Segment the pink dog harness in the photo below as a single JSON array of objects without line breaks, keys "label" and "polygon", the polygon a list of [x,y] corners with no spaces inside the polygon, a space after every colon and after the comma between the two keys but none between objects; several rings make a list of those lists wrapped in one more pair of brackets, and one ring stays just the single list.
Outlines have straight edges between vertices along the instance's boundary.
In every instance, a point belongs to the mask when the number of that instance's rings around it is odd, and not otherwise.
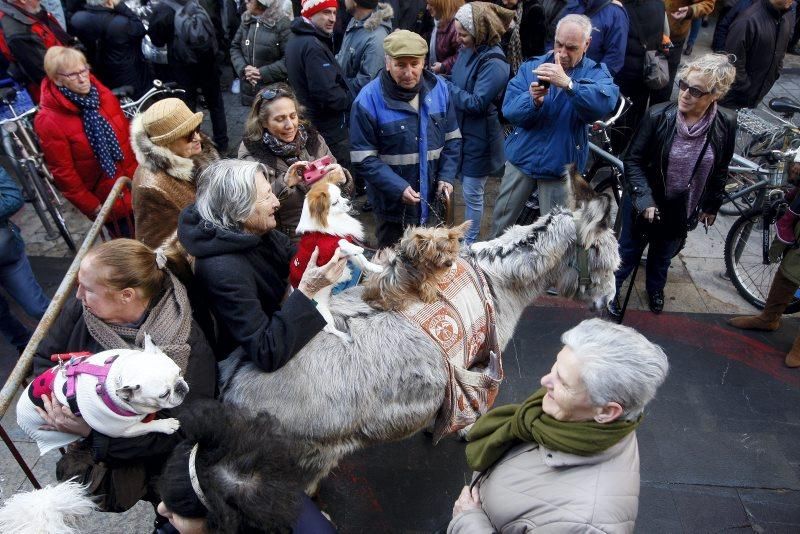
[{"label": "pink dog harness", "polygon": [[[106,359],[103,365],[92,364],[85,360],[92,355],[88,353],[69,353],[63,356],[70,356],[69,362],[65,363],[60,359],[60,365],[49,370],[37,377],[29,391],[30,400],[39,407],[43,407],[42,396],[52,394],[56,375],[59,371],[63,370],[65,374],[64,392],[69,406],[74,415],[81,416],[76,398],[76,380],[78,375],[85,374],[98,378],[95,390],[107,408],[116,414],[125,417],[141,415],[134,412],[120,408],[115,404],[105,388],[105,382],[111,367],[119,355],[113,355]],[[155,414],[151,414],[146,417],[153,419]]]}]

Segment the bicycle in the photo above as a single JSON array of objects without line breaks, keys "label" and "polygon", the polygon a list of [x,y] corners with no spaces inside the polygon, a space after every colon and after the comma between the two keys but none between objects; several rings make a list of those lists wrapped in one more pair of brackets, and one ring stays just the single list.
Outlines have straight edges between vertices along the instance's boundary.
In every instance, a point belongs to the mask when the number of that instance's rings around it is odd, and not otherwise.
[{"label": "bicycle", "polygon": [[54,178],[45,164],[43,155],[29,119],[39,110],[35,107],[18,114],[14,106],[17,95],[17,90],[12,87],[0,90],[0,103],[8,107],[13,117],[0,121],[3,147],[18,177],[26,199],[31,202],[45,230],[47,239],[52,240],[61,237],[72,252],[76,252],[77,248],[60,208],[63,202],[54,186]]},{"label": "bicycle", "polygon": [[134,90],[131,86],[124,86],[113,89],[112,93],[119,99],[122,110],[128,120],[132,120],[137,115],[145,110],[152,104],[151,100],[155,98],[160,99],[167,96],[184,94],[185,90],[178,88],[176,82],[163,82],[157,79],[153,81],[153,86],[137,100],[134,101],[131,97]]},{"label": "bicycle", "polygon": [[[771,110],[782,115],[782,118],[770,113],[768,114],[778,120],[778,124],[767,121],[748,108],[740,110],[738,116],[737,151],[741,153],[740,159],[747,158],[757,161],[762,160],[775,150],[791,150],[800,146],[800,128],[789,121],[796,112],[800,111],[800,103],[789,98],[773,98],[768,105]],[[727,215],[739,215],[755,207],[757,186],[761,181],[747,168],[731,167],[725,189],[727,199],[720,208],[720,213]],[[738,194],[745,189],[750,192],[745,195]],[[784,169],[776,168],[774,173],[779,173]]]},{"label": "bicycle", "polygon": [[[740,216],[733,224],[726,237],[724,252],[726,270],[740,295],[757,309],[763,309],[774,276],[780,264],[779,260],[773,263],[768,253],[774,237],[773,225],[786,209],[787,203],[785,199],[787,186],[782,181],[769,183],[757,191],[754,207]],[[800,163],[800,149],[795,148],[784,151],[773,150],[767,156],[776,168],[780,168],[780,164],[793,160]],[[794,313],[800,310],[800,295],[795,295],[794,299],[787,307],[784,313]],[[778,178],[783,178],[782,171]]]},{"label": "bicycle", "polygon": [[[621,219],[618,215],[620,202],[622,194],[622,180],[623,166],[621,161],[614,156],[611,142],[608,131],[632,103],[627,97],[620,96],[617,107],[612,117],[605,121],[596,121],[590,126],[592,135],[600,140],[603,148],[598,147],[595,143],[589,142],[590,151],[600,157],[594,161],[584,177],[597,193],[608,196],[611,200],[611,218],[616,236],[621,228]],[[532,224],[540,215],[538,200],[538,193],[535,189],[526,201],[520,214],[515,224],[522,225]]]}]

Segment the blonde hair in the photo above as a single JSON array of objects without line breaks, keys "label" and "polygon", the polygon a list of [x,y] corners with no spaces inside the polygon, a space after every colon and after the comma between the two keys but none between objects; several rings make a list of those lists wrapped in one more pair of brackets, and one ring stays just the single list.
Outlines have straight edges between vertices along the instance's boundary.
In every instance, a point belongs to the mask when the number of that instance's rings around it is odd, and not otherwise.
[{"label": "blonde hair", "polygon": [[711,92],[722,97],[729,91],[736,77],[736,70],[728,55],[719,53],[708,53],[684,65],[678,72],[678,77],[684,80],[692,73],[697,72],[709,83]]},{"label": "blonde hair", "polygon": [[[84,260],[90,259],[96,270],[98,281],[113,290],[120,291],[126,288],[138,289],[144,299],[148,299],[160,292],[163,286],[167,272],[158,266],[158,253],[142,243],[132,239],[121,238],[105,242],[90,251]],[[180,270],[186,260],[174,249],[168,248],[161,253],[166,257],[166,267],[171,267],[175,270]]]},{"label": "blonde hair", "polygon": [[78,50],[74,48],[58,46],[53,46],[48,49],[44,58],[44,69],[49,79],[56,82],[56,78],[65,67],[76,64],[80,64],[88,66],[87,60],[84,54]]},{"label": "blonde hair", "polygon": [[438,20],[446,22],[450,21],[455,15],[459,8],[465,4],[464,0],[429,0],[429,4],[434,8],[438,16]]},{"label": "blonde hair", "polygon": [[[270,109],[272,104],[282,98],[288,98],[294,103],[298,116],[299,121],[302,125],[307,123],[302,116],[302,108],[294,93],[288,85],[284,83],[277,83],[267,86],[259,91],[254,100],[245,123],[244,133],[244,137],[252,141],[258,141],[263,137],[264,131],[262,124],[266,123],[270,116]],[[265,101],[262,97],[263,92],[269,90],[278,91],[280,95],[271,100]]]}]

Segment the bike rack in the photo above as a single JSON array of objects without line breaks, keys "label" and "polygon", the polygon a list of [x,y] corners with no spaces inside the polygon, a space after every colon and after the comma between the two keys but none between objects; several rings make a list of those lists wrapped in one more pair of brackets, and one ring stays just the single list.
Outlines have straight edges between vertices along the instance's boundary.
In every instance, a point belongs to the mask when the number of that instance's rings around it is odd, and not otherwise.
[{"label": "bike rack", "polygon": [[[39,345],[60,313],[65,302],[72,294],[80,264],[83,259],[100,235],[109,214],[123,187],[130,187],[131,181],[128,177],[119,177],[115,183],[59,286],[48,308],[36,328],[30,340],[11,373],[0,391],[0,420],[4,416],[14,399],[19,388],[24,385],[24,381],[31,369],[33,357]],[[41,489],[40,484],[4,429],[0,426],[0,437],[35,489]]]}]

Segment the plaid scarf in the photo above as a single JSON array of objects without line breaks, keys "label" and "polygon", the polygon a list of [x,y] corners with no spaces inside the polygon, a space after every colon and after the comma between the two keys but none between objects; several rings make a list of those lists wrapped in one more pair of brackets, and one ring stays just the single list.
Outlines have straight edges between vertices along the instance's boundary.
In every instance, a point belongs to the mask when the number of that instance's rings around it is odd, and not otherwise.
[{"label": "plaid scarf", "polygon": [[306,144],[308,137],[306,129],[303,125],[300,125],[293,141],[288,143],[270,134],[268,130],[265,130],[263,135],[262,140],[267,149],[276,156],[282,159],[289,165],[299,161],[299,157]]},{"label": "plaid scarf", "polygon": [[99,113],[100,100],[98,91],[95,85],[91,85],[90,92],[86,95],[80,95],[62,86],[58,86],[59,91],[79,109],[84,130],[95,157],[98,161],[103,171],[108,177],[113,179],[116,174],[116,163],[124,158],[118,139],[107,119]]}]

